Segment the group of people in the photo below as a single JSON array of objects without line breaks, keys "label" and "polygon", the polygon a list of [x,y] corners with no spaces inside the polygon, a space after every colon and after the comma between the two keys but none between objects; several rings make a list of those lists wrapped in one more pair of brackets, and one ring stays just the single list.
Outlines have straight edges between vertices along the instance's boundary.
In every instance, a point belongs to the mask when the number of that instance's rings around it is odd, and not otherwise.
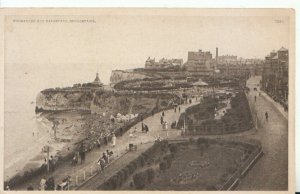
[{"label": "group of people", "polygon": [[98,162],[97,162],[99,166],[100,166],[102,171],[104,170],[105,166],[109,164],[110,160],[110,157],[112,157],[113,153],[112,151],[106,150],[106,152],[103,152],[102,156],[99,158]]},{"label": "group of people", "polygon": [[[176,114],[177,110],[177,106],[174,107],[174,111]],[[178,108],[178,112],[182,111],[181,110],[179,105]]]},{"label": "group of people", "polygon": [[143,123],[142,124],[142,132],[143,132],[147,133],[149,130],[149,129],[148,125],[147,125]]},{"label": "group of people", "polygon": [[[40,187],[39,189],[43,191],[44,190],[55,190],[55,182],[53,176],[50,176],[47,180],[44,176],[41,180],[40,183]],[[27,188],[27,190],[34,190],[33,186],[32,185],[31,183]]]},{"label": "group of people", "polygon": [[168,122],[164,120],[165,113],[164,110],[161,114],[161,119],[160,119],[162,127],[162,128],[167,130],[168,128]]}]

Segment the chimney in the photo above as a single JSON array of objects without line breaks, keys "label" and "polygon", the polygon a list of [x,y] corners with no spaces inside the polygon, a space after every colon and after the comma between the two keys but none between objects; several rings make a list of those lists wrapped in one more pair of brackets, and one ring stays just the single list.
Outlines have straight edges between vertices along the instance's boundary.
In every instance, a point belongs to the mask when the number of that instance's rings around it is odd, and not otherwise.
[{"label": "chimney", "polygon": [[218,47],[216,47],[216,67],[218,64]]}]

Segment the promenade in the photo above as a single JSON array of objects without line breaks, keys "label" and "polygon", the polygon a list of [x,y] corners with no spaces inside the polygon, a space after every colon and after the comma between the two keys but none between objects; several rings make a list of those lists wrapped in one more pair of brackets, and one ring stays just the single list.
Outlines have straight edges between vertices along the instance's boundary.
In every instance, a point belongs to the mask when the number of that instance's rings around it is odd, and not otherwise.
[{"label": "promenade", "polygon": [[[267,98],[265,93],[260,96],[253,89],[260,82],[260,77],[252,77],[247,81],[247,85],[250,89],[250,92],[248,96],[250,106],[257,111],[258,125],[257,131],[246,136],[261,141],[264,154],[242,180],[236,190],[245,190],[243,191],[252,190],[269,190],[276,191],[288,189],[288,121],[282,112],[278,110],[277,104],[272,100]],[[265,112],[268,112],[270,120],[266,121],[265,116]],[[255,103],[255,95],[258,96]]]},{"label": "promenade", "polygon": [[[10,188],[13,190],[26,190],[30,184],[38,191],[40,179],[45,176],[46,178],[53,176],[55,180],[55,184],[59,183],[68,176],[71,176],[72,181],[70,186],[70,190],[73,190],[90,178],[98,180],[96,185],[92,185],[95,187],[107,178],[108,178],[129,162],[138,156],[138,154],[150,147],[159,136],[164,139],[176,136],[180,134],[180,131],[175,129],[170,129],[171,123],[178,120],[181,113],[185,111],[185,109],[198,103],[194,101],[190,104],[186,104],[180,105],[181,111],[180,113],[171,109],[163,112],[165,113],[164,120],[168,122],[168,130],[163,130],[160,122],[161,112],[154,114],[154,115],[144,119],[143,123],[149,126],[149,133],[142,133],[141,126],[142,126],[141,121],[122,135],[122,136],[117,138],[116,145],[114,148],[112,145],[102,146],[98,149],[94,149],[91,151],[86,153],[85,163],[75,165],[71,165],[71,161],[65,162],[56,167],[55,171],[39,175],[14,188]],[[106,150],[111,150],[114,152],[113,163],[115,164],[104,169],[104,173],[99,173],[99,167],[97,164],[98,160]],[[138,152],[131,152],[127,153],[126,149],[130,143],[138,145]],[[129,137],[130,132],[137,131],[132,134],[136,137]],[[91,190],[90,186],[88,190]],[[99,177],[101,177],[99,181]]]}]

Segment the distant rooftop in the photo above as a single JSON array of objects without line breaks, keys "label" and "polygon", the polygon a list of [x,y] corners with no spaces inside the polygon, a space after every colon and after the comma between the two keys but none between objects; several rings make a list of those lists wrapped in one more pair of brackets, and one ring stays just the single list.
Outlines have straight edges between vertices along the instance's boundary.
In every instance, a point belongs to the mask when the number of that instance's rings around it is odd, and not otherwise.
[{"label": "distant rooftop", "polygon": [[278,59],[278,54],[277,54],[273,57],[271,58],[273,59]]},{"label": "distant rooftop", "polygon": [[287,49],[283,47],[282,47],[277,51],[288,51],[288,49]]}]

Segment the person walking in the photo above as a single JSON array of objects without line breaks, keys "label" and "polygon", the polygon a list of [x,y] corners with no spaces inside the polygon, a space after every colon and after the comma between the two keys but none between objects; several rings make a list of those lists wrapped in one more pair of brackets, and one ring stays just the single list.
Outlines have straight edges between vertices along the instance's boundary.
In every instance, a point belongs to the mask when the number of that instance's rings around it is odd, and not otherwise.
[{"label": "person walking", "polygon": [[123,129],[124,128],[120,127],[120,136],[124,135],[123,134]]},{"label": "person walking", "polygon": [[47,190],[54,190],[55,188],[55,184],[53,176],[51,176],[47,181]]},{"label": "person walking", "polygon": [[108,139],[107,134],[104,138],[104,144],[107,145],[108,145]]},{"label": "person walking", "polygon": [[105,153],[103,153],[103,156],[99,158],[98,163],[99,167],[100,166],[102,172],[104,170],[105,166],[105,160],[104,156],[105,158]]},{"label": "person walking", "polygon": [[40,190],[44,191],[46,188],[46,179],[47,178],[43,177],[40,182]]},{"label": "person walking", "polygon": [[50,166],[50,171],[54,172],[55,170],[55,161],[52,155],[51,154],[49,162]]},{"label": "person walking", "polygon": [[82,165],[83,162],[83,152],[84,146],[82,142],[81,145],[79,149],[79,154],[81,162]]},{"label": "person walking", "polygon": [[268,121],[268,118],[269,116],[267,111],[265,114],[266,121]]},{"label": "person walking", "polygon": [[178,110],[180,113],[180,107],[179,105]]},{"label": "person walking", "polygon": [[141,122],[143,122],[143,115],[141,115],[141,116],[140,119],[141,117]]},{"label": "person walking", "polygon": [[256,103],[256,94],[254,97]]},{"label": "person walking", "polygon": [[164,110],[162,113],[162,117],[166,116],[165,115]]},{"label": "person walking", "polygon": [[85,163],[85,159],[86,151],[85,148],[82,152],[82,157],[81,164]]},{"label": "person walking", "polygon": [[163,124],[164,120],[163,122],[163,117],[161,115],[161,119],[159,120],[161,120],[161,124]]},{"label": "person walking", "polygon": [[176,114],[176,107],[174,107],[174,111]]}]

